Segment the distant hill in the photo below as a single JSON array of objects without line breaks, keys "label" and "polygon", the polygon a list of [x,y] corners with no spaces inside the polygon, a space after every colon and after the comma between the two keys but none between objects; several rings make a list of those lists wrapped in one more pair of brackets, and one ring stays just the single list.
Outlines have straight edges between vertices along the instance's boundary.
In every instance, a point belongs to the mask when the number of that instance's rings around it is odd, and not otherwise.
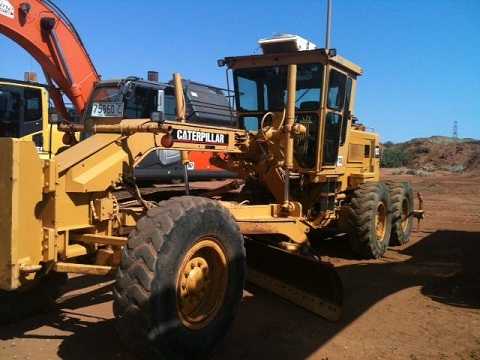
[{"label": "distant hill", "polygon": [[476,170],[480,169],[480,140],[468,138],[460,139],[450,137],[438,136],[433,136],[429,138],[416,138],[406,142],[400,143],[387,142],[383,144],[383,148],[382,167],[405,167],[418,170],[433,171],[443,170],[447,171],[458,172]]}]

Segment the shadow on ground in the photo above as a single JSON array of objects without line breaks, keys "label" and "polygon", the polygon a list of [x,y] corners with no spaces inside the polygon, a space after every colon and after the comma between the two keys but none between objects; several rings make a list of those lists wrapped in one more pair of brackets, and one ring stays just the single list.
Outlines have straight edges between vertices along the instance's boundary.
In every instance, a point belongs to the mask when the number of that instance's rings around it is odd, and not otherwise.
[{"label": "shadow on ground", "polygon": [[[437,231],[426,235],[423,239],[405,249],[392,250],[398,257],[396,261],[357,262],[337,268],[345,287],[345,311],[342,321],[335,323],[329,323],[256,287],[250,286],[246,289],[255,295],[245,297],[233,327],[214,355],[213,359],[304,359],[316,351],[324,344],[378,302],[392,294],[406,288],[420,286],[422,293],[434,300],[448,305],[470,308],[480,308],[480,270],[477,259],[480,249],[480,232]],[[111,284],[65,300],[55,311],[0,329],[0,340],[36,336],[28,335],[29,331],[44,326],[54,327],[73,333],[64,337],[58,350],[59,357],[69,360],[86,359],[133,359],[122,349],[115,331],[113,320],[98,318],[96,322],[81,320],[83,307],[111,301]],[[322,250],[327,254],[337,254],[343,247],[342,242],[326,242]],[[81,287],[80,280],[69,284],[70,288]]]},{"label": "shadow on ground", "polygon": [[[216,355],[214,359],[248,359],[252,358],[277,359],[302,359],[306,358],[378,302],[392,294],[406,288],[420,286],[422,293],[436,301],[451,305],[472,308],[480,308],[480,269],[477,258],[480,248],[480,232],[437,231],[426,235],[422,240],[403,250],[393,250],[408,260],[400,262],[368,262],[343,266],[337,268],[344,285],[345,297],[344,319],[336,323],[329,323],[258,289],[252,290],[258,295],[245,302],[235,323],[234,328]],[[323,253],[339,256],[339,248],[345,248],[341,242],[326,242]]]},{"label": "shadow on ground", "polygon": [[[107,303],[112,301],[112,279],[101,278],[104,283],[107,279],[107,284],[101,284],[98,277],[80,276],[69,280],[65,289],[65,293],[93,286],[93,290],[65,296],[57,306],[49,311],[8,326],[0,327],[0,340],[19,339],[62,340],[58,353],[59,357],[72,360],[79,359],[132,359],[123,353],[116,336],[113,319],[99,316],[93,316],[82,310],[84,308]],[[42,335],[38,335],[36,331],[44,326],[60,330],[68,334],[60,335],[54,331],[41,331]]]}]

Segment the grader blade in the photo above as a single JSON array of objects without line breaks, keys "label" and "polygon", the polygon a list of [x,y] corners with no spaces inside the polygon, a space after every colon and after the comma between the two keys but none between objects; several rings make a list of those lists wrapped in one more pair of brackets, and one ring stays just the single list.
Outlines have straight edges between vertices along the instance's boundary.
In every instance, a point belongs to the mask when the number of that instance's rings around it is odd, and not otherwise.
[{"label": "grader blade", "polygon": [[341,281],[333,266],[313,259],[291,254],[283,250],[254,241],[246,241],[248,272],[248,281],[258,286],[266,289],[277,295],[330,321],[336,321],[340,319],[342,311],[343,289]]}]

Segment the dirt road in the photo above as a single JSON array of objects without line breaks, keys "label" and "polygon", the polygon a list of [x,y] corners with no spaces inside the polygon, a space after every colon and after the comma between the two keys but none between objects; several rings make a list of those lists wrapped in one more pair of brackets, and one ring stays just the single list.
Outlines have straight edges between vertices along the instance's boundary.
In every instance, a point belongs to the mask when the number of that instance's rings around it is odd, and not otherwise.
[{"label": "dirt road", "polygon": [[[260,289],[250,286],[246,289],[243,303],[232,330],[214,354],[215,359],[480,359],[480,262],[478,258],[480,251],[480,175],[439,175],[421,178],[409,176],[394,177],[411,181],[415,189],[423,193],[427,217],[408,245],[390,249],[384,259],[376,261],[360,261],[353,258],[345,243],[337,240],[323,243],[322,251],[337,267],[345,286],[345,315],[339,323],[329,323]],[[78,277],[69,282],[69,290],[62,299],[57,309],[10,326],[0,327],[0,359],[82,359],[135,359],[124,351],[116,335],[111,307],[111,282],[99,282],[96,278]]]}]

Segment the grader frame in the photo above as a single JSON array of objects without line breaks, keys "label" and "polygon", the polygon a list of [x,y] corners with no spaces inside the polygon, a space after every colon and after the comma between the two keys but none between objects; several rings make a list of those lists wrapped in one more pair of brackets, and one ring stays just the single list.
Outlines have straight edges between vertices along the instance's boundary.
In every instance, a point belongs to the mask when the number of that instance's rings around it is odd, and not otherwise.
[{"label": "grader frame", "polygon": [[[325,63],[323,84],[327,84],[329,68],[343,71],[354,77],[362,72],[359,68],[339,56],[332,57],[318,49],[305,54],[299,53],[287,54],[279,58],[273,55],[225,58],[231,68],[288,64],[288,96],[286,124],[278,126],[278,114],[274,114],[274,123],[264,136],[273,155],[268,164],[258,161],[258,135],[244,130],[183,123],[184,113],[181,84],[177,75],[178,122],[155,123],[148,119],[131,121],[96,120],[91,130],[95,134],[60,154],[55,159],[39,160],[31,142],[12,139],[0,139],[2,150],[2,186],[11,197],[4,202],[10,205],[2,209],[2,219],[16,219],[9,222],[2,222],[2,233],[11,235],[1,244],[11,246],[11,251],[1,251],[9,256],[2,261],[2,274],[1,288],[10,290],[18,288],[41,263],[53,265],[56,271],[104,274],[112,270],[107,266],[98,265],[66,264],[68,260],[94,251],[99,244],[119,247],[128,240],[122,233],[122,227],[133,227],[142,210],[122,212],[111,191],[132,168],[151,151],[162,148],[189,151],[205,151],[231,154],[227,166],[238,171],[258,171],[277,201],[277,204],[253,205],[224,204],[231,212],[244,234],[284,234],[294,243],[301,244],[307,242],[306,233],[312,228],[320,227],[336,216],[334,211],[326,212],[321,220],[307,221],[300,202],[290,200],[285,177],[279,172],[283,169],[306,173],[311,183],[320,183],[333,179],[341,186],[334,191],[340,200],[348,189],[354,189],[358,184],[379,179],[379,159],[372,154],[379,143],[378,136],[352,124],[352,116],[348,118],[345,143],[339,149],[339,157],[346,159],[344,166],[321,166],[322,146],[319,140],[315,169],[302,169],[294,162],[294,138],[305,134],[305,126],[295,122],[295,91],[297,64],[313,62]],[[219,135],[222,141],[217,142],[185,140],[178,136],[182,133]],[[320,123],[324,123],[327,91],[323,91],[322,106],[318,111]],[[317,139],[323,139],[325,129],[320,125]],[[350,104],[353,109],[355,94],[354,80]],[[285,159],[273,147],[285,149]],[[238,165],[247,163],[255,164],[255,169]],[[365,145],[372,153],[364,155]],[[64,130],[72,129],[64,126]]]}]

